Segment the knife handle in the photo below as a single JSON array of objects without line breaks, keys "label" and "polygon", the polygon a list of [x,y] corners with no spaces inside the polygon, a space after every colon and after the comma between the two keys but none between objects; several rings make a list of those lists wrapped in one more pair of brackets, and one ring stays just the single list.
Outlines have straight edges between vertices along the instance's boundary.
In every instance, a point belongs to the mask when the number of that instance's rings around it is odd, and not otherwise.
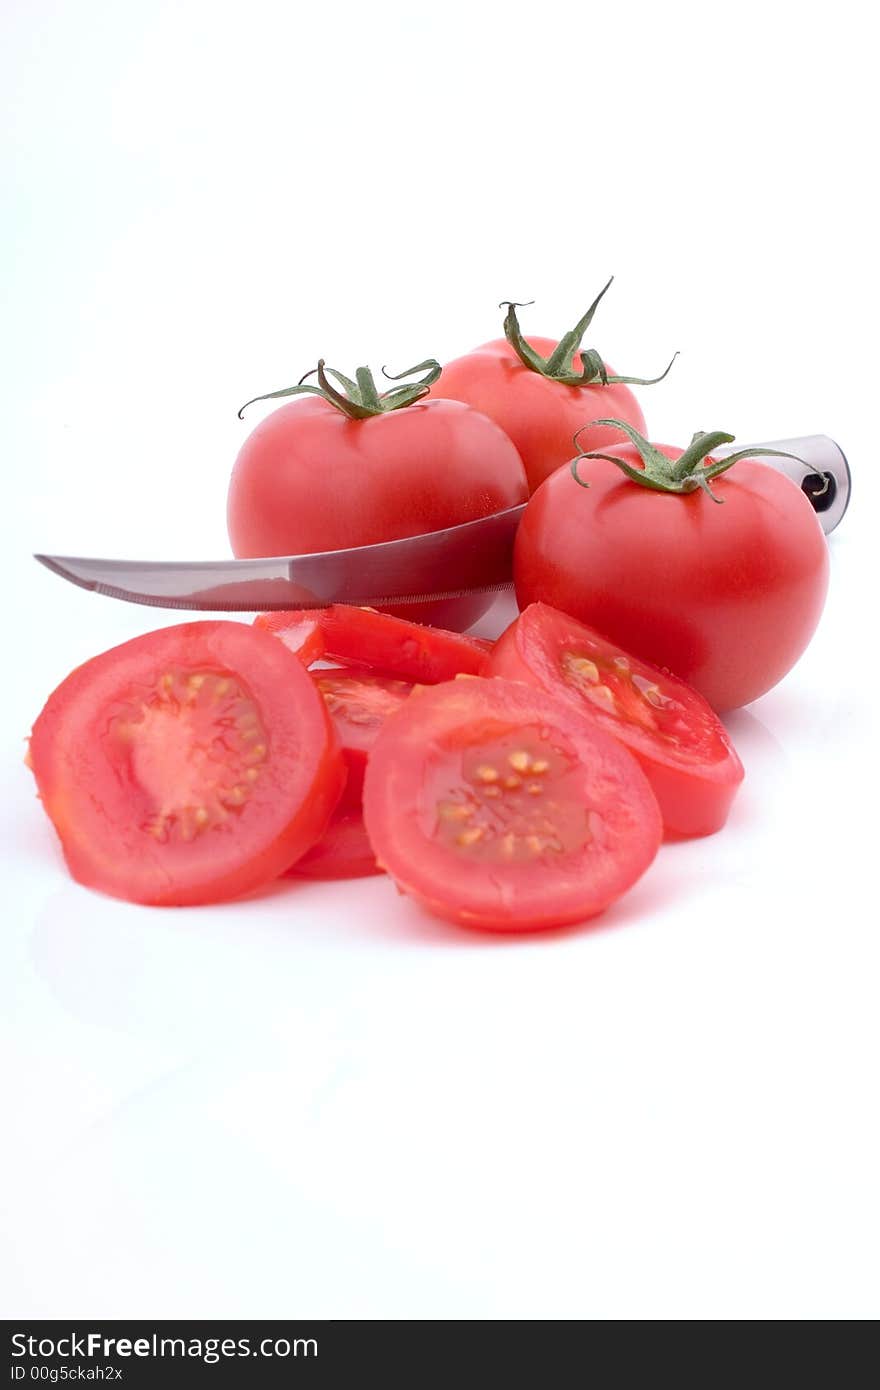
[{"label": "knife handle", "polygon": [[[840,522],[848,506],[851,493],[851,476],[848,462],[840,446],[827,435],[812,435],[771,441],[762,441],[766,446],[792,454],[795,458],[762,457],[756,460],[791,478],[810,500],[825,534],[830,534]],[[739,444],[713,449],[713,457],[723,457],[740,449]]]}]

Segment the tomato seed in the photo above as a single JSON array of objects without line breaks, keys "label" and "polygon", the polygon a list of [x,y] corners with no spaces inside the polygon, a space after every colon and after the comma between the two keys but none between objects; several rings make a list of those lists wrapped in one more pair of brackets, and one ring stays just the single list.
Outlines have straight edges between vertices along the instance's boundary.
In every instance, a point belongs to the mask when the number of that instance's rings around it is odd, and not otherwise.
[{"label": "tomato seed", "polygon": [[460,833],[457,837],[457,843],[464,847],[469,846],[482,838],[485,832],[481,827],[470,827]]}]

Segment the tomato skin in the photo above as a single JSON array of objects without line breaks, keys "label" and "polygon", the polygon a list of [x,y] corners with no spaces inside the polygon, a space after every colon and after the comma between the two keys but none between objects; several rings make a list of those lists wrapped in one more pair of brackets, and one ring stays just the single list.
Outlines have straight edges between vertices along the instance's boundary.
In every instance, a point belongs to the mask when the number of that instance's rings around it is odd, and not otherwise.
[{"label": "tomato skin", "polygon": [[[715,833],[724,825],[745,772],[721,722],[701,696],[681,682],[639,660],[566,615],[538,602],[527,608],[499,638],[485,673],[530,684],[573,703],[580,715],[596,723],[623,744],[638,761],[657,799],[668,838],[697,837]],[[568,651],[597,662],[596,684],[587,683],[586,688],[596,694],[596,686],[614,695],[614,713],[584,695],[584,684],[566,677],[563,656]],[[662,712],[642,696],[633,674],[645,688],[658,690],[651,699],[676,702],[665,728]],[[678,746],[668,732],[673,720],[680,717],[688,724],[688,737]]]},{"label": "tomato skin", "polygon": [[[590,488],[580,487],[567,469],[555,474],[535,493],[524,513],[515,544],[514,575],[519,607],[540,601],[570,614],[642,659],[670,671],[696,689],[719,712],[755,701],[784,677],[805,649],[819,620],[825,600],[829,571],[828,547],[810,501],[790,479],[761,462],[744,459],[711,483],[723,506],[700,490],[681,495],[654,492],[626,478],[610,461],[584,460],[579,472]],[[618,445],[606,451],[638,467],[638,455],[631,445]],[[682,450],[659,445],[670,458],[678,458]]]},{"label": "tomato skin", "polygon": [[386,721],[369,758],[364,790],[364,819],[379,864],[393,877],[399,888],[436,916],[463,926],[503,932],[520,932],[571,924],[599,913],[642,875],[655,856],[662,836],[661,814],[646,779],[631,755],[597,726],[585,720],[566,702],[517,682],[475,677],[422,688]]},{"label": "tomato skin", "polygon": [[287,876],[320,880],[347,879],[378,875],[385,872],[377,863],[360,811],[338,811],[332,817],[323,838],[287,871]]},{"label": "tomato skin", "polygon": [[[323,399],[308,397],[289,402],[267,416],[245,440],[234,466],[229,489],[227,513],[230,542],[237,558],[307,553],[379,543],[441,529],[494,513],[523,502],[529,494],[522,463],[515,447],[494,421],[459,402],[433,398],[363,420],[351,420]],[[437,605],[409,605],[403,612],[408,618],[441,621],[459,628],[470,625],[491,604],[491,596],[479,594]],[[438,576],[438,588],[449,582],[446,574]]]},{"label": "tomato skin", "polygon": [[[58,833],[71,874],[83,884],[129,901],[164,906],[217,902],[246,893],[277,877],[322,836],[345,783],[344,767],[324,703],[300,661],[281,644],[245,623],[206,621],[174,626],[127,641],[78,667],[50,696],[30,736],[30,760],[43,804]],[[210,824],[198,829],[193,814],[209,811]]]},{"label": "tomato skin", "polygon": [[[583,429],[576,447],[573,441],[576,432],[600,417],[622,419],[644,434],[645,422],[641,408],[631,389],[623,383],[573,387],[549,379],[525,366],[505,338],[491,341],[445,366],[436,388],[438,393],[466,403],[495,421],[516,445],[525,467],[531,493],[554,471],[568,462],[581,450],[600,449],[619,440],[619,432],[605,425]],[[547,357],[556,347],[555,340],[535,337],[526,339],[540,355]]]}]

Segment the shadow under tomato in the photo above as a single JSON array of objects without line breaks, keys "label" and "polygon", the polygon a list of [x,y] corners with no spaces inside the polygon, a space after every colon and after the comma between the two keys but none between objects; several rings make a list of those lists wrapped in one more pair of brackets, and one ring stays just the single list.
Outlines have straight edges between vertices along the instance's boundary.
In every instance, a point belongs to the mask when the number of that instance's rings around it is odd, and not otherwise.
[{"label": "shadow under tomato", "polygon": [[722,722],[731,738],[741,759],[746,767],[753,761],[785,762],[787,757],[783,746],[768,726],[754,711],[753,707],[745,707],[726,713],[722,718]]},{"label": "shadow under tomato", "polygon": [[[357,941],[362,944],[417,946],[445,945],[472,948],[499,949],[597,934],[648,920],[674,906],[685,892],[686,877],[674,865],[673,856],[677,845],[694,845],[693,838],[675,837],[664,840],[656,860],[638,883],[601,913],[569,925],[502,931],[450,922],[430,912],[398,888],[387,873],[356,878],[327,880],[284,876],[240,901],[258,902],[289,894],[292,903],[297,901],[319,907],[328,889],[334,892],[334,909],[326,924],[326,937],[338,943]],[[368,905],[365,888],[372,884],[382,884],[382,889],[371,890]],[[749,722],[761,728],[758,720],[746,715]]]},{"label": "shadow under tomato", "polygon": [[743,708],[724,715],[723,722],[743,763],[745,777],[734,800],[726,826],[719,833],[725,836],[772,823],[774,800],[779,788],[786,784],[786,772],[790,759],[784,747],[771,730],[750,708]]},{"label": "shadow under tomato", "polygon": [[203,1046],[211,1039],[249,1034],[258,1018],[263,1026],[296,1013],[301,994],[331,986],[340,1018],[362,993],[365,970],[384,970],[382,952],[392,958],[402,949],[488,951],[548,947],[654,922],[686,899],[693,876],[679,846],[664,846],[648,872],[630,891],[601,914],[570,926],[504,933],[459,926],[430,915],[384,876],[328,882],[282,878],[243,899],[196,908],[156,909],[122,902],[69,883],[48,898],[31,934],[30,951],[34,967],[51,993],[68,1012],[95,1025],[126,1033]]},{"label": "shadow under tomato", "polygon": [[[562,926],[500,931],[449,922],[429,912],[413,899],[394,889],[393,880],[385,878],[390,894],[380,916],[376,909],[380,906],[379,894],[372,900],[370,920],[341,922],[337,912],[327,932],[338,941],[358,939],[361,943],[394,944],[405,947],[446,946],[470,949],[501,950],[597,935],[620,928],[648,922],[681,901],[686,890],[686,880],[663,845],[657,859],[642,879],[622,897],[599,914],[575,923]],[[321,885],[301,883],[301,888],[315,889]]]}]

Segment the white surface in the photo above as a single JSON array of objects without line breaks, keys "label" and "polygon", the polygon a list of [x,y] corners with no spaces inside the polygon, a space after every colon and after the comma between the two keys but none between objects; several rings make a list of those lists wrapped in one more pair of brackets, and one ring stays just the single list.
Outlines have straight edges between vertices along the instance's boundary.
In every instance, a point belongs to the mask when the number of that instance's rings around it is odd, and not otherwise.
[{"label": "white surface", "polygon": [[[528,20],[497,6],[321,7],[20,2],[5,7],[0,92],[11,134],[4,163],[4,566],[5,618],[2,991],[4,1092],[2,1307],[5,1316],[876,1317],[878,1216],[876,826],[876,283],[872,53],[855,4],[609,7],[555,6]],[[174,617],[85,595],[36,568],[30,550],[203,557],[225,553],[224,486],[240,439],[239,401],[298,377],[322,352],[341,367],[448,357],[498,333],[500,298],[538,299],[523,321],[536,333],[567,328],[612,270],[617,276],[591,339],[620,370],[649,373],[682,349],[669,381],[642,394],[655,438],[722,426],[745,440],[824,430],[844,443],[856,477],[855,504],[834,541],[831,599],[813,647],[784,685],[730,722],[749,775],[727,831],[712,840],[666,847],[643,882],[592,929],[524,941],[473,938],[425,918],[384,881],[287,887],[245,904],[167,914],[125,906],[70,883],[21,761],[23,738],[49,690],[81,659]]]}]

